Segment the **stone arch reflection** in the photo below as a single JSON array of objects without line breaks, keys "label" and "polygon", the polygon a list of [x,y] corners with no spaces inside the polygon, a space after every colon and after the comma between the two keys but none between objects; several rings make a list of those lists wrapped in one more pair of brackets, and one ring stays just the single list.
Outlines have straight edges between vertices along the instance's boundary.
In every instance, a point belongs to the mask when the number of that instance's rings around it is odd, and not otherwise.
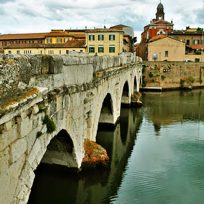
[{"label": "stone arch reflection", "polygon": [[137,80],[135,76],[134,81],[134,92],[137,92]]},{"label": "stone arch reflection", "polygon": [[129,108],[125,108],[121,109],[120,124],[121,124],[120,131],[120,135],[122,143],[125,144],[127,139],[128,134],[129,120]]}]

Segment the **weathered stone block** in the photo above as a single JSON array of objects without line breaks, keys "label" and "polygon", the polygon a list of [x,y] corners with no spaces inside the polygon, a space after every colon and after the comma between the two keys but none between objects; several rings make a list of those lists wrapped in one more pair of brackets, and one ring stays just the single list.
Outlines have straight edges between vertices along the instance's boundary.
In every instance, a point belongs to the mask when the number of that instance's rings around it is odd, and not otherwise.
[{"label": "weathered stone block", "polygon": [[20,158],[8,168],[6,172],[0,174],[0,203],[3,204],[8,204],[13,203],[16,197],[15,192],[18,182],[20,182],[19,179],[20,174],[25,161],[25,155]]},{"label": "weathered stone block", "polygon": [[32,131],[32,121],[33,120],[29,119],[29,117],[27,117],[23,119],[20,124],[20,137],[25,137],[28,133]]},{"label": "weathered stone block", "polygon": [[6,149],[2,152],[0,152],[0,174],[1,176],[2,172],[7,172],[9,165],[9,148]]},{"label": "weathered stone block", "polygon": [[39,112],[39,108],[38,105],[34,105],[33,108],[33,112],[32,110],[33,114],[37,114]]},{"label": "weathered stone block", "polygon": [[2,132],[2,134],[0,134],[0,151],[4,150],[7,147],[18,138],[17,127],[18,126],[14,126],[7,131]]},{"label": "weathered stone block", "polygon": [[41,144],[39,139],[37,139],[34,145],[33,146],[33,147],[28,157],[28,161],[31,167],[34,169],[38,166],[35,166],[39,164],[35,163],[35,159],[36,160],[38,154],[40,154],[41,150],[42,152],[41,147],[42,149]]},{"label": "weathered stone block", "polygon": [[20,139],[15,142],[11,145],[11,156],[10,154],[11,158],[10,159],[11,163],[14,163],[16,161],[26,152],[27,148],[27,144],[26,139],[22,138],[23,139]]},{"label": "weathered stone block", "polygon": [[51,56],[53,57],[49,58],[49,74],[57,74],[62,73],[63,64],[63,60],[61,56],[59,56],[55,55],[57,56]]}]

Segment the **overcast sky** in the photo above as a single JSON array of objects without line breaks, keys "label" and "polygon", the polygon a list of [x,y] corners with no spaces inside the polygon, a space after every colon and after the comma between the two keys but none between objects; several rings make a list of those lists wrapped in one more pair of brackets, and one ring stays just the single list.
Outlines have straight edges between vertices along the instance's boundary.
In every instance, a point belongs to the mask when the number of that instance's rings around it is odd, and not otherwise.
[{"label": "overcast sky", "polygon": [[[155,18],[156,8],[160,0],[0,0],[0,33],[39,32],[51,31],[49,30],[52,29],[85,28],[86,25],[89,28],[98,27],[102,27],[105,25],[108,27],[112,25],[121,24],[132,26],[137,35],[143,31],[143,27],[148,24],[151,19]],[[162,0],[165,10],[165,19],[169,21],[173,20],[175,29],[183,29],[187,26],[196,27],[204,27],[204,0],[191,1],[189,0],[178,0],[174,1],[166,0]]]}]

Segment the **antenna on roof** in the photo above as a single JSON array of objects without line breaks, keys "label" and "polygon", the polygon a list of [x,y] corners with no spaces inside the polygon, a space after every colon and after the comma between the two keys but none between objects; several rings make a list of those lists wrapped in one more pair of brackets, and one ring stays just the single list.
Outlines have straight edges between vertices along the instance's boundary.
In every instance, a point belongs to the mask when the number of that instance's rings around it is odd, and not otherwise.
[{"label": "antenna on roof", "polygon": [[105,22],[107,21],[104,19],[104,28],[106,28]]}]

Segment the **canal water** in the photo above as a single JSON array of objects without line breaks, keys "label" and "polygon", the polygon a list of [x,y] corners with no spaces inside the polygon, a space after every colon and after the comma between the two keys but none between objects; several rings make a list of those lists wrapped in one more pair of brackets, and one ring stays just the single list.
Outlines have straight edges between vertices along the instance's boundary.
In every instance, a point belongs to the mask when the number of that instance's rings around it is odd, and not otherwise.
[{"label": "canal water", "polygon": [[198,90],[190,92],[180,92],[148,93],[143,95],[143,102],[144,106],[139,110],[133,109],[122,109],[120,123],[112,130],[99,129],[97,137],[97,142],[106,148],[111,159],[110,167],[105,169],[102,168],[88,171],[78,174],[66,168],[49,166],[41,164],[36,171],[36,176],[30,197],[29,204],[136,204],[204,204],[204,90]]}]

